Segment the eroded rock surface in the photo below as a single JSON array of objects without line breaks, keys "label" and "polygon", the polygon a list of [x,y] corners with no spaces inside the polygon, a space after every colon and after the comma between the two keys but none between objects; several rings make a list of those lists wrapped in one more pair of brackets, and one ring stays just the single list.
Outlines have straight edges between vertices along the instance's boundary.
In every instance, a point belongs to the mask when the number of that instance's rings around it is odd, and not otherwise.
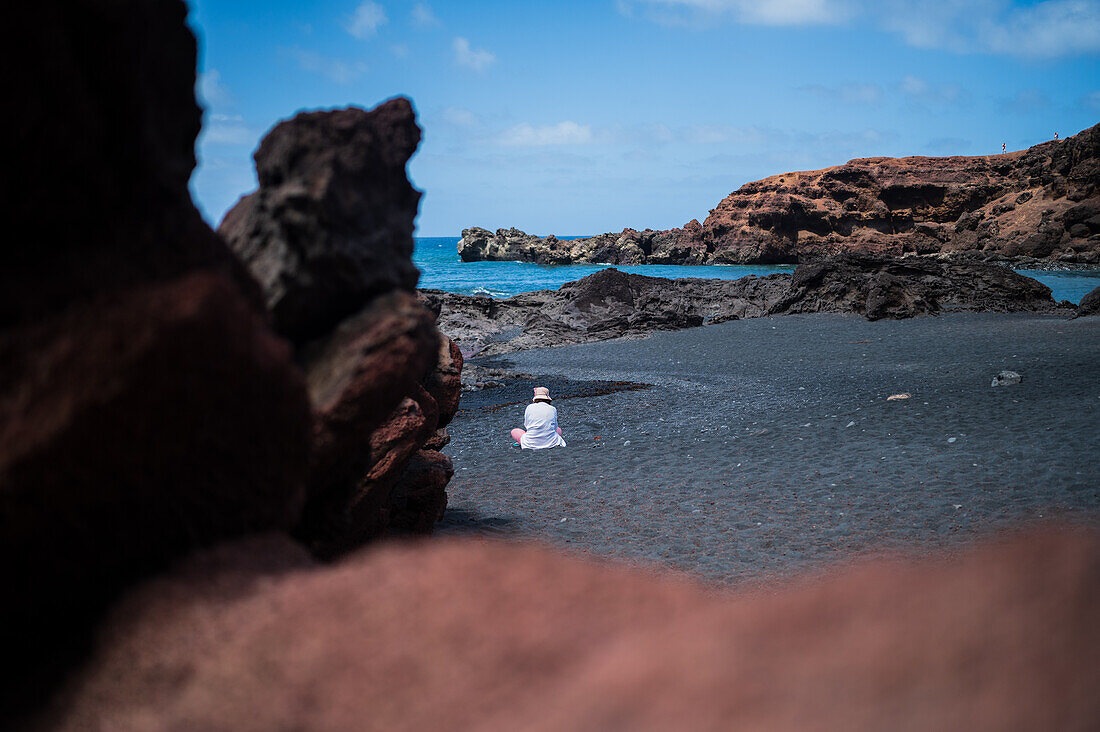
[{"label": "eroded rock surface", "polygon": [[1002,312],[1072,312],[1052,300],[1050,288],[1005,267],[977,262],[947,262],[927,257],[892,258],[850,255],[800,265],[794,273],[731,280],[685,279],[672,280],[629,274],[610,268],[566,284],[557,291],[538,291],[501,299],[424,290],[420,297],[439,311],[439,327],[455,340],[467,355],[490,355],[524,349],[644,336],[656,331],[681,329],[734,319],[780,314],[824,312],[861,314],[871,319],[904,318],[944,311]]},{"label": "eroded rock surface", "polygon": [[[461,355],[435,327],[435,313],[418,301],[414,289],[419,273],[411,263],[413,222],[420,194],[408,182],[404,166],[421,139],[410,101],[398,97],[370,111],[354,108],[328,112],[302,113],[277,125],[262,142],[255,155],[260,187],[227,214],[219,229],[261,283],[275,328],[297,344],[297,360],[304,369],[314,413],[314,443],[307,503],[295,534],[321,556],[332,556],[393,530],[430,531],[446,502],[444,487],[452,472],[447,456],[439,455],[447,469],[433,472],[413,464],[418,454],[456,412],[460,391]],[[426,513],[410,518],[404,515],[419,509]]]},{"label": "eroded rock surface", "polygon": [[358,108],[302,113],[277,125],[262,141],[254,156],[259,183],[258,190],[244,197],[226,215],[218,230],[262,285],[276,330],[298,344],[326,335],[344,318],[354,314],[374,296],[395,289],[414,289],[419,275],[411,261],[413,224],[420,195],[406,179],[405,164],[419,143],[420,133],[410,101],[397,97],[368,112]]},{"label": "eroded rock surface", "polygon": [[903,318],[946,311],[993,312],[1062,312],[1062,308],[1053,301],[1050,289],[1041,283],[1001,266],[982,263],[951,263],[930,258],[910,257],[898,259],[853,255],[848,255],[799,266],[792,275],[787,295],[769,308],[769,314],[830,312],[863,314],[870,320],[885,318]]},{"label": "eroded rock surface", "polygon": [[633,264],[794,263],[851,252],[877,255],[936,254],[952,258],[1008,261],[1043,266],[1062,264],[1100,265],[1100,128],[1099,124],[1065,140],[1046,142],[1023,151],[999,155],[963,157],[863,158],[822,170],[785,173],[744,185],[721,201],[701,225],[695,220],[676,230],[639,232],[631,229],[572,241],[533,237],[514,229],[491,232],[480,228],[464,229],[458,252],[464,261],[510,259],[551,264],[578,262]]},{"label": "eroded rock surface", "polygon": [[104,627],[98,652],[53,709],[55,729],[350,729],[368,726],[386,730],[461,729],[804,730],[911,729],[1089,729],[1100,715],[1099,670],[1100,542],[1095,533],[1046,531],[970,550],[948,560],[874,563],[764,594],[727,596],[677,577],[579,561],[533,547],[469,541],[383,548],[351,557],[336,566],[311,569],[299,550],[273,540],[223,547],[132,593]]},{"label": "eroded rock surface", "polygon": [[1100,287],[1097,287],[1084,296],[1078,305],[1075,317],[1089,316],[1100,314]]},{"label": "eroded rock surface", "polygon": [[440,306],[439,327],[459,344],[465,353],[486,355],[521,349],[595,341],[623,337],[640,337],[656,331],[681,329],[738,318],[763,316],[771,303],[777,302],[786,290],[787,276],[749,277],[736,280],[668,279],[624,273],[611,267],[562,286],[558,291],[536,291],[500,300],[429,290],[420,291],[422,296]]}]

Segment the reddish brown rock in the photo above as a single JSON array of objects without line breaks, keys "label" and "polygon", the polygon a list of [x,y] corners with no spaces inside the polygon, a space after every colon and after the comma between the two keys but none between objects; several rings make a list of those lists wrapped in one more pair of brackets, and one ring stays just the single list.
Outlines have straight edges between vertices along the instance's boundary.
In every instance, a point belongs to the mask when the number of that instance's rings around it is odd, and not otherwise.
[{"label": "reddish brown rock", "polygon": [[[317,556],[330,558],[354,548],[394,528],[395,503],[402,504],[404,500],[391,495],[396,484],[402,483],[404,492],[426,493],[425,500],[438,493],[435,499],[442,506],[446,505],[445,488],[453,469],[440,484],[433,475],[425,474],[419,485],[408,485],[417,478],[407,470],[419,449],[434,440],[439,412],[434,400],[422,387],[414,387],[413,396],[404,398],[384,422],[370,433],[367,472],[359,481],[340,513],[343,519],[342,524],[332,520],[324,534],[312,537],[311,546]],[[441,511],[418,533],[431,533],[432,527],[441,517]]]},{"label": "reddish brown rock", "polygon": [[630,729],[634,730],[1091,729],[1100,714],[1097,614],[1100,610],[1100,540],[1095,533],[1045,531],[933,561],[875,563],[763,594],[723,595],[681,579],[566,558],[532,547],[470,541],[379,548],[309,572],[295,548],[271,542],[223,548],[130,595],[103,628],[99,650],[54,706],[50,729],[354,729]]},{"label": "reddish brown rock", "polygon": [[461,350],[457,344],[445,335],[441,334],[439,351],[435,367],[424,381],[424,386],[439,407],[438,427],[444,427],[450,423],[458,408],[461,394],[461,375],[463,364],[463,358]]},{"label": "reddish brown rock", "polygon": [[[390,520],[389,493],[414,455],[455,412],[460,388],[454,384],[462,367],[434,326],[435,314],[417,300],[414,289],[419,274],[411,262],[413,224],[420,194],[409,184],[404,167],[421,139],[410,101],[397,97],[368,112],[358,108],[301,114],[274,127],[254,155],[260,187],[229,212],[219,229],[260,282],[276,329],[295,341],[315,413],[315,438],[307,507],[295,533],[320,556],[330,557],[386,532]],[[431,479],[432,489],[442,493],[444,486]]]},{"label": "reddish brown rock", "polygon": [[410,101],[397,97],[368,112],[357,108],[300,114],[277,125],[261,143],[254,156],[259,184],[258,190],[242,198],[221,223],[218,230],[262,285],[276,330],[299,345],[329,334],[342,319],[353,315],[377,295],[395,289],[413,290],[419,275],[411,260],[413,223],[420,195],[408,181],[404,167],[421,139]]},{"label": "reddish brown rock", "polygon": [[492,232],[476,228],[464,230],[458,251],[464,261],[513,259],[551,264],[575,262],[694,264],[747,263],[793,263],[851,252],[876,255],[941,254],[955,258],[1089,264],[1100,264],[1100,128],[1100,124],[1064,140],[1047,142],[1017,153],[970,157],[863,158],[822,170],[784,173],[744,185],[721,201],[701,225],[696,221],[666,232],[630,230],[570,241],[533,237],[515,229]]},{"label": "reddish brown rock", "polygon": [[411,459],[393,488],[388,499],[388,511],[390,518],[388,529],[391,533],[431,534],[435,524],[442,519],[447,503],[445,488],[454,474],[453,464],[449,457],[432,449],[420,449]]},{"label": "reddish brown rock", "polygon": [[196,45],[180,0],[49,0],[10,7],[25,64],[10,80],[22,106],[10,133],[4,136],[4,194],[11,226],[21,232],[25,244],[5,248],[0,261],[0,542],[7,597],[0,640],[5,652],[0,719],[14,706],[32,705],[80,652],[97,611],[127,582],[194,548],[246,532],[290,526],[301,506],[308,458],[309,413],[302,380],[284,343],[267,328],[259,288],[221,240],[203,223],[187,192],[201,114],[194,98]]},{"label": "reddish brown rock", "polygon": [[10,600],[1,636],[12,680],[4,691],[34,697],[59,664],[72,657],[97,610],[129,581],[198,546],[251,531],[292,527],[302,506],[308,456],[309,413],[301,377],[290,361],[288,345],[269,332],[258,314],[220,274],[197,274],[172,282],[131,289],[82,303],[37,324],[4,331],[0,339],[0,519],[0,559]]},{"label": "reddish brown rock", "polygon": [[[376,298],[364,311],[342,323],[326,341],[316,343],[302,354],[310,398],[316,415],[308,502],[296,535],[325,556],[382,533],[388,517],[383,514],[371,515],[369,510],[382,511],[387,496],[364,502],[364,484],[375,485],[369,474],[384,452],[379,446],[394,438],[393,430],[422,445],[436,428],[438,410],[432,402],[432,423],[401,432],[412,423],[395,418],[394,410],[405,400],[414,402],[420,423],[425,423],[421,401],[426,406],[430,398],[419,384],[433,369],[440,347],[433,316],[411,294],[398,291]],[[389,419],[391,429],[375,435]],[[400,471],[400,465],[390,467],[389,472]],[[407,459],[415,447],[405,450]]]}]

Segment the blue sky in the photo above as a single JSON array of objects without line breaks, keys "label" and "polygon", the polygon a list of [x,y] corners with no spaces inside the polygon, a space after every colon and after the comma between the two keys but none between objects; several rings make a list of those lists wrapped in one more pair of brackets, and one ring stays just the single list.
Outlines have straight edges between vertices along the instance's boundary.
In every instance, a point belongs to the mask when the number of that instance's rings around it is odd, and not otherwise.
[{"label": "blue sky", "polygon": [[955,0],[599,0],[424,2],[405,0],[284,1],[190,0],[191,22],[200,40],[199,92],[206,114],[192,190],[199,207],[214,226],[238,197],[256,187],[251,155],[267,129],[302,109],[372,106],[398,94],[412,99],[425,135],[408,173],[424,193],[417,224],[421,236],[458,236],[464,226],[517,227],[535,233],[585,234],[633,228],[670,228],[704,216],[723,197],[743,183],[777,173],[836,165],[854,157],[996,153],[1075,133],[1100,121],[1100,0]]}]

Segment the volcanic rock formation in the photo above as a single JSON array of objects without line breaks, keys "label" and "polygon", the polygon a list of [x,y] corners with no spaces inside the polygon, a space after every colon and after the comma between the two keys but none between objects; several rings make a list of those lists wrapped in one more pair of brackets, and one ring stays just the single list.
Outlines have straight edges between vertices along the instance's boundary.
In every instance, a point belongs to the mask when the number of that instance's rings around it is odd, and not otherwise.
[{"label": "volcanic rock formation", "polygon": [[420,195],[408,182],[404,167],[421,138],[410,101],[397,97],[368,112],[357,108],[301,114],[274,127],[254,153],[260,188],[237,202],[218,229],[260,282],[277,331],[297,344],[297,359],[303,367],[315,416],[314,445],[308,500],[297,534],[317,552],[328,557],[396,528],[430,531],[446,503],[444,488],[454,471],[448,458],[426,444],[445,444],[437,434],[458,409],[460,357],[434,326],[434,314],[417,302],[414,289],[419,274],[411,262],[413,224]]},{"label": "volcanic rock formation", "polygon": [[286,343],[268,329],[258,286],[196,211],[187,189],[201,113],[194,99],[196,41],[185,25],[186,7],[176,0],[77,0],[20,4],[11,9],[32,62],[12,77],[23,106],[6,157],[5,194],[13,225],[33,238],[4,250],[0,267],[0,572],[4,576],[5,618],[0,631],[5,682],[0,693],[0,719],[15,706],[33,704],[83,649],[96,614],[124,585],[195,548],[257,530],[288,529],[297,521],[304,499],[310,417],[304,384]]},{"label": "volcanic rock formation", "polygon": [[968,263],[948,262],[925,257],[907,257],[895,259],[862,255],[845,255],[798,266],[791,276],[788,291],[781,300],[769,307],[768,314],[832,312],[863,314],[870,320],[886,318],[898,319],[943,311],[966,312],[1053,312],[1070,308],[1055,303],[1047,286],[1002,266],[974,262]]},{"label": "volcanic rock formation", "polygon": [[1050,289],[1005,267],[977,262],[946,262],[926,257],[891,258],[849,255],[798,266],[794,273],[728,280],[687,278],[672,280],[625,273],[610,267],[563,286],[557,291],[537,291],[499,300],[423,289],[421,296],[439,311],[439,327],[457,342],[467,355],[491,355],[517,350],[646,335],[655,331],[680,329],[735,319],[777,314],[822,312],[864,314],[868,319],[903,318],[946,311],[993,312],[1070,312],[1072,306],[1054,303]]},{"label": "volcanic rock formation", "polygon": [[1064,140],[1046,142],[1023,151],[999,155],[970,157],[863,158],[822,170],[785,173],[747,184],[723,199],[701,225],[694,220],[681,228],[663,231],[625,229],[621,234],[608,234],[570,241],[530,236],[516,230],[465,229],[458,248],[463,261],[508,259],[553,264],[587,262],[642,264],[794,263],[849,252],[899,256],[910,253],[1045,265],[1100,263],[1100,128],[1100,124]]},{"label": "volcanic rock formation", "polygon": [[1079,303],[1075,317],[1089,316],[1100,314],[1100,287],[1097,287],[1085,295]]},{"label": "volcanic rock formation", "polygon": [[917,563],[882,562],[764,594],[727,596],[681,578],[579,561],[535,548],[504,544],[448,541],[419,546],[390,546],[350,557],[335,567],[312,568],[301,549],[271,538],[222,547],[133,592],[110,617],[93,660],[73,681],[52,709],[55,729],[253,729],[670,730],[1090,729],[1100,717],[1100,629],[1100,540],[1095,533],[1033,533],[942,561]]}]

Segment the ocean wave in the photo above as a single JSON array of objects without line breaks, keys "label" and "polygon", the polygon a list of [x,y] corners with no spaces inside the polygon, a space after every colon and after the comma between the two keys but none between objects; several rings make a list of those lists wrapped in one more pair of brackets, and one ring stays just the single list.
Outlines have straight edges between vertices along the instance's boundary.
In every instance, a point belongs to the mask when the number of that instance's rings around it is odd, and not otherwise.
[{"label": "ocean wave", "polygon": [[474,295],[485,295],[496,298],[504,298],[509,296],[509,292],[491,290],[482,286],[474,287],[470,294]]}]

